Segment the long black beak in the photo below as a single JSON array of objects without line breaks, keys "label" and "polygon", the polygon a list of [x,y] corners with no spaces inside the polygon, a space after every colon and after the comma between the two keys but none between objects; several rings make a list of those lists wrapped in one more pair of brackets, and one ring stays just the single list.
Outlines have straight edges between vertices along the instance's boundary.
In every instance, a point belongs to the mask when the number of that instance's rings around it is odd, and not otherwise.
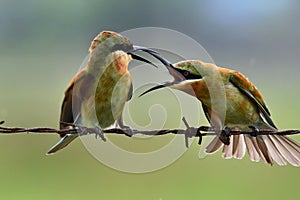
[{"label": "long black beak", "polygon": [[134,51],[136,51],[140,50],[146,52],[151,55],[157,59],[167,68],[169,72],[174,78],[176,82],[185,80],[185,79],[174,67],[171,62],[166,59],[163,57],[157,52],[151,49],[145,48],[147,47],[134,46]]},{"label": "long black beak", "polygon": [[149,49],[145,47],[137,46],[134,45],[132,50],[126,53],[130,55],[131,55],[132,58],[139,61],[147,63],[157,68],[159,67],[150,61],[136,54],[134,54],[134,52],[139,51],[143,51],[150,54],[151,55],[153,55],[148,52],[155,53],[159,54],[153,50]]},{"label": "long black beak", "polygon": [[157,67],[156,65],[142,57],[138,55],[132,53],[138,51],[143,51],[149,54],[160,61],[161,63],[169,69],[170,68],[174,68],[172,64],[166,59],[161,56],[160,55],[157,51],[150,49],[146,47],[139,46],[133,45],[133,50],[129,52],[126,52],[132,56],[132,58],[138,60],[152,65],[156,67]]},{"label": "long black beak", "polygon": [[150,49],[146,47],[139,46],[135,45],[133,45],[133,51],[143,51],[149,53],[160,54],[154,50]]},{"label": "long black beak", "polygon": [[173,65],[166,59],[161,56],[160,55],[159,53],[151,49],[144,47],[134,45],[133,48],[134,50],[132,51],[143,51],[151,55],[157,59],[164,64],[167,68],[169,67],[173,67]]},{"label": "long black beak", "polygon": [[174,84],[176,84],[176,82],[166,82],[166,83],[155,86],[147,90],[141,94],[140,93],[139,97],[143,96],[148,93],[153,91],[159,89],[170,86]]}]

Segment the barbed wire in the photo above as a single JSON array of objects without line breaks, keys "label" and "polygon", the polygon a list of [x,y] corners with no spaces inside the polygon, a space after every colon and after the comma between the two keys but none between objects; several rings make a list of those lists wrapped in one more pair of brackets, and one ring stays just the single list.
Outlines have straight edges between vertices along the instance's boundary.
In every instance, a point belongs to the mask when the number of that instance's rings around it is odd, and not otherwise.
[{"label": "barbed wire", "polygon": [[[170,134],[180,134],[185,136],[185,144],[187,148],[189,146],[188,142],[188,138],[198,137],[198,144],[200,145],[204,136],[214,136],[220,134],[215,131],[213,127],[206,126],[194,127],[190,127],[188,123],[184,117],[182,119],[187,129],[172,129],[150,130],[136,130],[134,129],[129,132],[125,129],[117,128],[105,129],[103,130],[104,134],[116,134],[125,135],[130,137],[134,135],[139,134],[151,136],[156,136]],[[85,135],[90,134],[99,134],[99,128],[90,128],[76,124],[70,123],[60,122],[67,125],[73,128],[59,129],[44,127],[33,127],[29,128],[21,127],[6,127],[2,125],[6,122],[4,121],[0,121],[0,134],[7,134],[30,133],[37,133],[41,134],[48,133],[55,133],[60,135],[71,134]],[[264,135],[290,135],[299,134],[300,130],[273,130],[267,129],[258,131],[250,129],[248,130],[230,130],[227,134],[231,135],[250,134],[251,136]],[[101,138],[105,141],[104,137]]]}]

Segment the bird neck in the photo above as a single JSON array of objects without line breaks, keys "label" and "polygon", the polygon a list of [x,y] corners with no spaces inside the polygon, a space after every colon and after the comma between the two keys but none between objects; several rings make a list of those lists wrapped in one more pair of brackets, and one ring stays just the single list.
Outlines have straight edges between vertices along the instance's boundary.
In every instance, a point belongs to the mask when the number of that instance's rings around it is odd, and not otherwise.
[{"label": "bird neck", "polygon": [[182,91],[190,95],[195,96],[200,100],[207,98],[209,98],[209,92],[206,84],[204,80],[202,79],[198,79],[200,80],[186,80],[178,84],[176,84],[170,87],[181,91]]},{"label": "bird neck", "polygon": [[98,55],[91,53],[91,54],[87,67],[87,71],[93,75],[93,76],[98,77],[102,76],[103,73],[108,73],[119,77],[124,75],[125,74],[129,73],[128,70],[128,65],[130,61],[131,60],[132,60],[131,56],[122,51],[116,51],[108,54],[106,56],[102,55]]},{"label": "bird neck", "polygon": [[123,75],[127,73],[128,73],[128,65],[129,63],[132,59],[132,57],[126,53],[122,51],[116,51],[112,53],[110,58],[109,59],[115,69],[119,74]]}]

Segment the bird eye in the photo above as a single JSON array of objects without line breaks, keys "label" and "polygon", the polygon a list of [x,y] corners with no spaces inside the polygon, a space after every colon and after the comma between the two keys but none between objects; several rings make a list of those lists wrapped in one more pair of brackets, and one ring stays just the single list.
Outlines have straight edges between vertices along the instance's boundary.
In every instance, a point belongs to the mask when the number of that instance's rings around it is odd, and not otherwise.
[{"label": "bird eye", "polygon": [[189,74],[189,71],[184,71],[183,74],[185,77],[189,76],[190,72]]}]

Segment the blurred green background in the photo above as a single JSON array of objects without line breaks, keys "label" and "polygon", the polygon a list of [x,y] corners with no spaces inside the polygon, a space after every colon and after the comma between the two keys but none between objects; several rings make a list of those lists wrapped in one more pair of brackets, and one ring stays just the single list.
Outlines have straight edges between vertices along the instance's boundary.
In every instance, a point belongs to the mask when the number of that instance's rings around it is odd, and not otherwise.
[{"label": "blurred green background", "polygon": [[[300,98],[299,90],[300,24],[299,1],[288,0],[240,1],[234,0],[194,1],[154,0],[150,1],[82,0],[0,0],[0,120],[5,120],[7,126],[40,126],[57,127],[61,102],[67,85],[76,72],[87,53],[90,42],[97,33],[104,29],[121,32],[131,28],[154,26],[169,28],[185,33],[203,45],[217,64],[241,71],[252,80],[263,93],[275,122],[280,129],[288,129],[299,128]],[[167,168],[147,174],[127,174],[110,169],[93,158],[85,149],[78,139],[70,147],[52,157],[44,154],[58,139],[56,135],[2,135],[0,139],[0,199],[7,199],[177,199],[295,199],[300,196],[300,192],[298,188],[300,175],[299,169],[291,166],[280,167],[276,165],[271,167],[261,162],[253,163],[246,157],[242,160],[226,160],[221,158],[220,152],[201,160],[197,157],[199,146],[195,144],[176,162]],[[300,142],[300,136],[293,137]]]}]

